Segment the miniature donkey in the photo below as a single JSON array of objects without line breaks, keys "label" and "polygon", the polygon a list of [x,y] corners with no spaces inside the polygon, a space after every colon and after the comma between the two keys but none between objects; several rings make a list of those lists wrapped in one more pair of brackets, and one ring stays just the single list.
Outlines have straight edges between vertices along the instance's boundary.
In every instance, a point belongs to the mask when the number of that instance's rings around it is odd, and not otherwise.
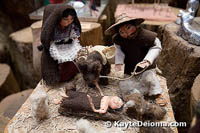
[{"label": "miniature donkey", "polygon": [[95,51],[92,51],[94,52],[88,53],[87,58],[81,58],[77,63],[81,73],[82,73],[84,79],[88,85],[89,86],[95,85],[99,90],[100,94],[103,96],[102,90],[100,89],[99,84],[106,85],[108,84],[108,79],[106,78],[100,78],[100,75],[105,76],[109,74],[110,72],[111,66],[107,61],[106,65],[102,56],[99,52]]}]

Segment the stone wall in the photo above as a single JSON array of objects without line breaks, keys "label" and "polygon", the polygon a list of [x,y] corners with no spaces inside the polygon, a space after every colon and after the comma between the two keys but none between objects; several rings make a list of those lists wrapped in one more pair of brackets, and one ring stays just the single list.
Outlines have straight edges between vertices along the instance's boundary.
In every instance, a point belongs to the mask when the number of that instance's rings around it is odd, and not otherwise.
[{"label": "stone wall", "polygon": [[160,56],[157,61],[159,67],[162,71],[165,78],[166,77],[170,95],[171,100],[175,114],[175,117],[177,121],[186,121],[188,126],[190,126],[189,125],[191,121],[190,108],[190,102],[191,88],[195,78],[200,72],[200,47],[193,45],[190,44],[186,41],[177,35],[176,33],[179,27],[179,25],[177,25],[173,23],[174,24],[163,25],[165,26],[160,27],[159,31],[162,36],[161,37],[162,45],[163,49]]},{"label": "stone wall", "polygon": [[191,111],[191,116],[193,117],[195,113],[194,114],[196,106],[196,105],[199,100],[200,102],[200,73],[196,78],[192,86],[191,93],[191,99],[190,103]]}]

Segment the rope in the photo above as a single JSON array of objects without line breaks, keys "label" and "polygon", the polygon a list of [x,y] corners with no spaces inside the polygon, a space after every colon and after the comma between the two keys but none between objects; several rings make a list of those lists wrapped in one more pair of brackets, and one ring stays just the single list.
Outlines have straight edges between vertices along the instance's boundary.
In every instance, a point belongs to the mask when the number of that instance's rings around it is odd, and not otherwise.
[{"label": "rope", "polygon": [[132,75],[127,78],[121,78],[110,76],[103,76],[101,75],[98,77],[102,78],[106,78],[118,80],[122,81],[127,80],[133,77],[134,75],[135,74],[130,74]]},{"label": "rope", "polygon": [[[137,66],[138,68],[139,62],[135,67],[133,72],[130,74],[132,75],[126,78],[121,78],[110,76],[104,76],[100,75],[100,78],[106,78],[118,80],[122,81],[130,79],[134,76],[138,75],[143,72],[147,69],[147,67],[142,70],[143,71],[137,72],[136,73]],[[137,80],[138,80],[141,78],[139,77]]]}]

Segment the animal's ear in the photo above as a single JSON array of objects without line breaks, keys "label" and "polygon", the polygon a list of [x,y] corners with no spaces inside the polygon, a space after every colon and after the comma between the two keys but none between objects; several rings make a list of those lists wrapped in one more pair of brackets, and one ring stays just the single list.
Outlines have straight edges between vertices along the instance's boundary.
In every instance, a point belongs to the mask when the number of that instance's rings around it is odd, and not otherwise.
[{"label": "animal's ear", "polygon": [[85,59],[83,59],[85,58],[81,59],[77,62],[78,66],[81,71],[87,70],[87,63]]}]

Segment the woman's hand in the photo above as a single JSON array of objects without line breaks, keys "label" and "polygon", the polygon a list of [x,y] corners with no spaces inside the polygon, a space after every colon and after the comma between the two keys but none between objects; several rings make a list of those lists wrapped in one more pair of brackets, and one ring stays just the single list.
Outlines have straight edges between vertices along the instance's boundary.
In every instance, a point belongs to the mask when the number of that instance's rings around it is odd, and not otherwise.
[{"label": "woman's hand", "polygon": [[115,71],[121,71],[122,69],[123,64],[115,64]]}]

